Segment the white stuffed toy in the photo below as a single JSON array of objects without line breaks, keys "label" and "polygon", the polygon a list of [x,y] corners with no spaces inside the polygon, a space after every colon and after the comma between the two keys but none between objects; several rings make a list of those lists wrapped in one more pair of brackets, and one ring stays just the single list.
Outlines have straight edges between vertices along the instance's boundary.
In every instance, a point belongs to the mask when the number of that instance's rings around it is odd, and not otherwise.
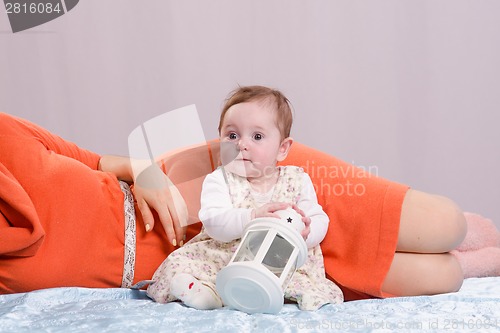
[{"label": "white stuffed toy", "polygon": [[190,274],[184,273],[178,273],[172,278],[170,288],[170,293],[176,297],[189,307],[191,307],[202,310],[206,310],[220,308],[223,306],[222,301],[212,286],[197,279]]}]

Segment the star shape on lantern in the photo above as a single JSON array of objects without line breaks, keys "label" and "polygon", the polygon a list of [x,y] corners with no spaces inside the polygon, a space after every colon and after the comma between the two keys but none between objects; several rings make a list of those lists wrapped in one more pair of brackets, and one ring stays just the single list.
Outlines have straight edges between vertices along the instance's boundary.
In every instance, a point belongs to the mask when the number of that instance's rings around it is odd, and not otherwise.
[{"label": "star shape on lantern", "polygon": [[288,223],[292,223],[292,218],[290,217],[288,217],[287,220]]}]

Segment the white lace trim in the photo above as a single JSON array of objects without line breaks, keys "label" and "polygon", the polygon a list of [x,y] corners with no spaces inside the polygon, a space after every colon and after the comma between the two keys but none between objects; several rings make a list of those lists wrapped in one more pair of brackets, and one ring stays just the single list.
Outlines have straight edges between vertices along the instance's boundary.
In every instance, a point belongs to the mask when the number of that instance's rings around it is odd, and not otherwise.
[{"label": "white lace trim", "polygon": [[132,286],[134,278],[136,246],[136,225],[134,204],[134,200],[129,185],[121,180],[120,182],[120,186],[124,196],[124,212],[125,220],[124,227],[125,225],[124,244],[124,262],[122,282],[121,287],[124,288],[128,288]]}]

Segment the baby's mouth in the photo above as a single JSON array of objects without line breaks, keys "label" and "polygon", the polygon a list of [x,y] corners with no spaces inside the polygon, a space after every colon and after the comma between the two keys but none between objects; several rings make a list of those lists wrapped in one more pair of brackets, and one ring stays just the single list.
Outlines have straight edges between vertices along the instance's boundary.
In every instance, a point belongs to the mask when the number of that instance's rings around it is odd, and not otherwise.
[{"label": "baby's mouth", "polygon": [[235,158],[235,161],[250,162],[251,162],[251,159],[243,157],[238,156],[238,157]]}]

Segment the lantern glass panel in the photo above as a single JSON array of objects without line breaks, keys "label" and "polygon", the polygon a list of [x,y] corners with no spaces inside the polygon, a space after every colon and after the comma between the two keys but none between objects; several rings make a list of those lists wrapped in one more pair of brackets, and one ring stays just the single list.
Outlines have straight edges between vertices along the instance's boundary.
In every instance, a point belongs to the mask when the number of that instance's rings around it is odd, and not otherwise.
[{"label": "lantern glass panel", "polygon": [[262,264],[279,278],[289,259],[295,247],[279,234],[277,234],[273,240],[262,262]]},{"label": "lantern glass panel", "polygon": [[254,231],[249,231],[243,241],[233,261],[235,262],[252,261],[254,260],[257,253],[261,245],[267,234],[267,230],[256,230]]},{"label": "lantern glass panel", "polygon": [[289,283],[291,279],[297,268],[297,259],[295,258],[292,264],[291,270],[290,268],[287,273],[287,274],[284,279],[282,285],[282,287],[284,290]]}]

